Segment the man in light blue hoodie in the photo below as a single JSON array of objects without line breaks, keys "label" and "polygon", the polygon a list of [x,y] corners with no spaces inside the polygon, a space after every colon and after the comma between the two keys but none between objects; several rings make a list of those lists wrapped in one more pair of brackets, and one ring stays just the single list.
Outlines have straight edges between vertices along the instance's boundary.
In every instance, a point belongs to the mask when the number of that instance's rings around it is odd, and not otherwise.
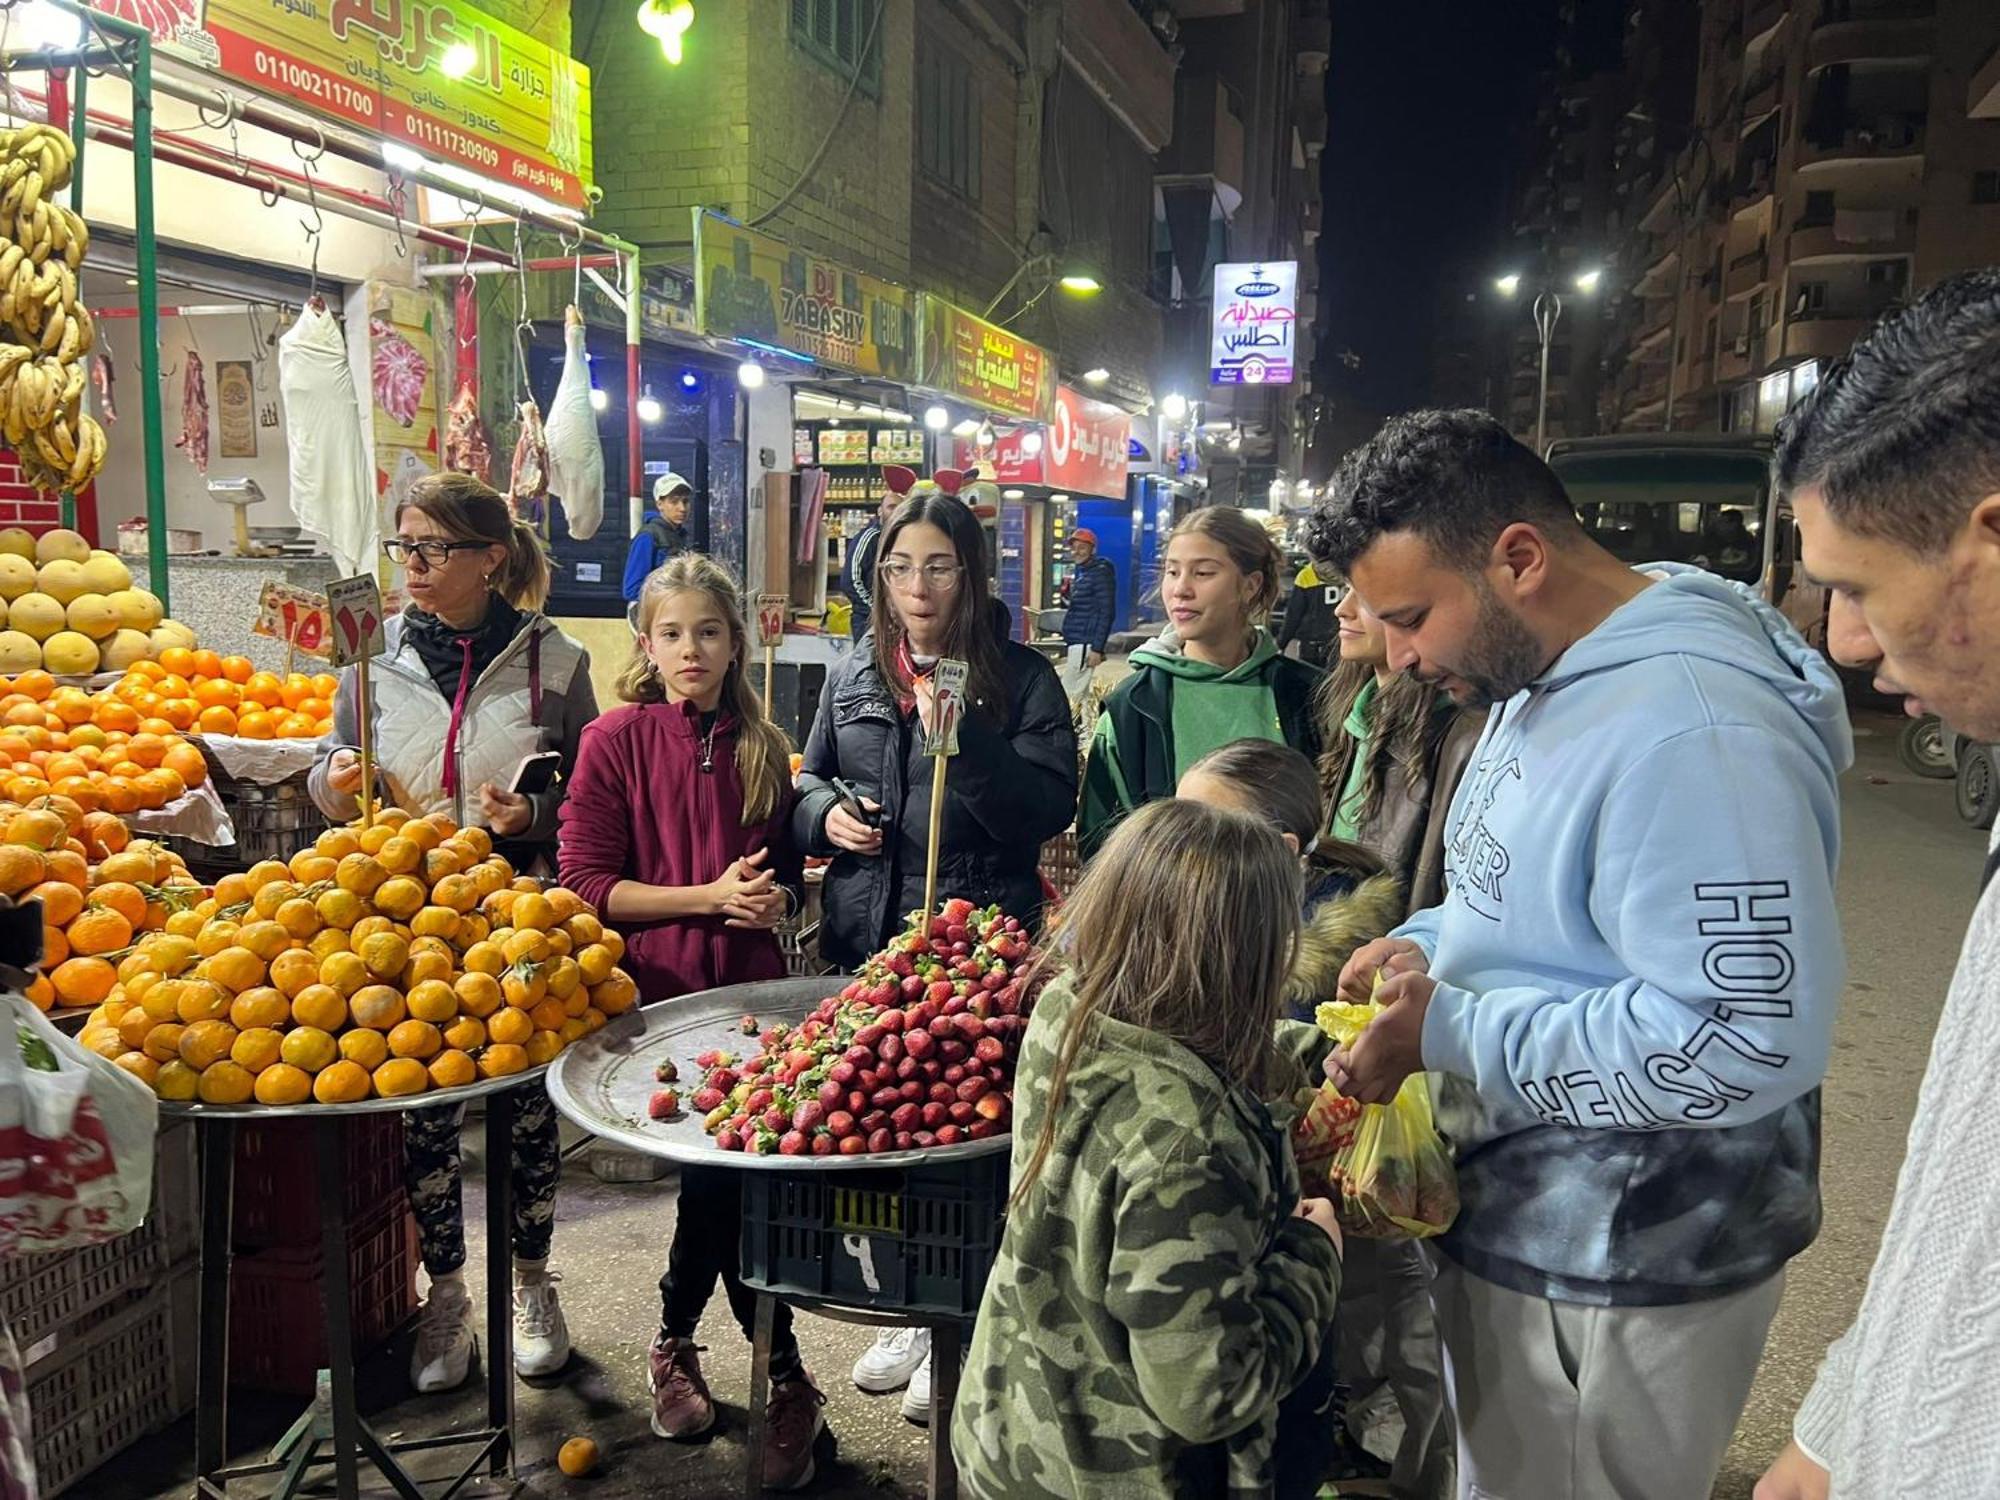
[{"label": "man in light blue hoodie", "polygon": [[1387,632],[1391,665],[1442,685],[1462,706],[1494,708],[1449,816],[1446,901],[1355,956],[1342,978],[1343,994],[1365,999],[1380,973],[1384,1014],[1326,1071],[1350,1095],[1381,1102],[1418,1068],[1441,1075],[1440,1119],[1457,1148],[1462,1209],[1442,1248],[1436,1299],[1448,1352],[1467,1494],[1499,1500],[1706,1500],[1748,1391],[1789,1261],[1819,1227],[1819,1093],[1845,969],[1833,893],[1839,839],[1837,779],[1853,753],[1841,690],[1832,669],[1748,590],[1692,568],[1628,568],[1586,536],[1553,472],[1484,413],[1459,410],[1398,417],[1345,463],[1315,524],[1314,553],[1345,574]]}]

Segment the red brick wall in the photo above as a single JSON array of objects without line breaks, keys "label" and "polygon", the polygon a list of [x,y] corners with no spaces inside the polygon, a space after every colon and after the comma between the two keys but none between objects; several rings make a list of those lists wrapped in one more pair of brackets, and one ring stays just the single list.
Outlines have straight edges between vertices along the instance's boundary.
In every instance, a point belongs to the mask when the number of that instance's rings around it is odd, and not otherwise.
[{"label": "red brick wall", "polygon": [[[0,528],[19,526],[37,534],[61,525],[61,508],[58,496],[39,493],[23,480],[16,457],[10,450],[0,449]],[[95,545],[97,541],[94,486],[76,496],[78,529]]]}]

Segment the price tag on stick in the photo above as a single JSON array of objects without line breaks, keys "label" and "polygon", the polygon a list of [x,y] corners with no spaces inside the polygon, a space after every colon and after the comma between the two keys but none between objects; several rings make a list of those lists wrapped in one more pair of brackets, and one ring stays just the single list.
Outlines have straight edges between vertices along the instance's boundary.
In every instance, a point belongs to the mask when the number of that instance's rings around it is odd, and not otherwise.
[{"label": "price tag on stick", "polygon": [[764,656],[763,695],[766,713],[770,711],[773,689],[775,653],[782,640],[789,601],[785,594],[760,594],[756,597],[759,644]]},{"label": "price tag on stick", "polygon": [[331,617],[325,595],[278,582],[266,582],[260,596],[258,615],[252,626],[252,634],[285,643],[286,651],[286,676],[292,673],[294,653],[301,653],[321,661],[331,661],[333,652]]},{"label": "price tag on stick", "polygon": [[361,804],[363,828],[372,826],[374,811],[374,767],[371,688],[369,678],[369,661],[385,649],[383,606],[379,585],[374,576],[365,574],[335,582],[328,590],[327,606],[331,621],[331,662],[337,667],[355,667],[361,768]]},{"label": "price tag on stick", "polygon": [[933,694],[933,714],[926,730],[925,753],[934,758],[934,765],[928,831],[925,894],[926,919],[934,912],[949,758],[958,753],[958,730],[963,711],[969,668],[965,661],[944,658],[937,663],[930,677]]}]

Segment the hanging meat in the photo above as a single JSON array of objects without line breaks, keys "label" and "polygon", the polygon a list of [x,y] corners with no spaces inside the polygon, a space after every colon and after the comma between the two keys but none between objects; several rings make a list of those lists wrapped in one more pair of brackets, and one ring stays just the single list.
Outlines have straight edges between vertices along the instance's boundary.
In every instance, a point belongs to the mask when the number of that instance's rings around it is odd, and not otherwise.
[{"label": "hanging meat", "polygon": [[591,398],[591,385],[584,324],[579,310],[571,305],[567,314],[565,335],[566,353],[561,378],[550,408],[546,428],[550,489],[562,501],[571,537],[584,541],[595,535],[604,516],[605,461]]},{"label": "hanging meat", "polygon": [[445,465],[447,470],[472,476],[483,482],[489,482],[492,462],[492,439],[480,415],[477,392],[469,381],[460,387],[448,410],[445,434]]},{"label": "hanging meat", "polygon": [[116,424],[118,418],[115,403],[115,374],[114,363],[108,356],[99,355],[92,358],[92,382],[98,396],[98,412],[105,426]]},{"label": "hanging meat", "polygon": [[183,405],[181,431],[175,446],[184,450],[199,472],[206,473],[209,465],[209,411],[203,364],[200,355],[190,347],[183,356]]},{"label": "hanging meat", "polygon": [[370,319],[370,334],[374,349],[372,360],[372,383],[375,404],[404,428],[412,427],[421,409],[430,372],[428,363],[419,351],[386,320],[378,317]]},{"label": "hanging meat", "polygon": [[549,452],[540,410],[531,397],[519,403],[520,429],[512,461],[509,497],[518,518],[532,524],[540,524],[549,487]]},{"label": "hanging meat", "polygon": [[308,533],[325,540],[342,577],[374,570],[380,534],[374,490],[364,439],[362,410],[341,329],[319,298],[312,298],[294,325],[279,339],[278,364],[289,457],[290,503],[298,522]]}]

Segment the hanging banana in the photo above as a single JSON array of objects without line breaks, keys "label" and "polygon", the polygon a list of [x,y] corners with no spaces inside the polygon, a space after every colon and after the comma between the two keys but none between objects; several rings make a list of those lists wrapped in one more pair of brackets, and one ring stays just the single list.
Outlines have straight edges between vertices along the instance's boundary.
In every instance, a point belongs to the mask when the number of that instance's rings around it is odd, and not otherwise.
[{"label": "hanging banana", "polygon": [[101,471],[107,443],[103,428],[81,410],[95,338],[94,321],[81,296],[78,275],[89,246],[89,228],[74,210],[54,198],[72,182],[76,148],[67,133],[43,123],[0,129],[0,436],[16,451],[24,478],[43,491],[81,487]]}]

